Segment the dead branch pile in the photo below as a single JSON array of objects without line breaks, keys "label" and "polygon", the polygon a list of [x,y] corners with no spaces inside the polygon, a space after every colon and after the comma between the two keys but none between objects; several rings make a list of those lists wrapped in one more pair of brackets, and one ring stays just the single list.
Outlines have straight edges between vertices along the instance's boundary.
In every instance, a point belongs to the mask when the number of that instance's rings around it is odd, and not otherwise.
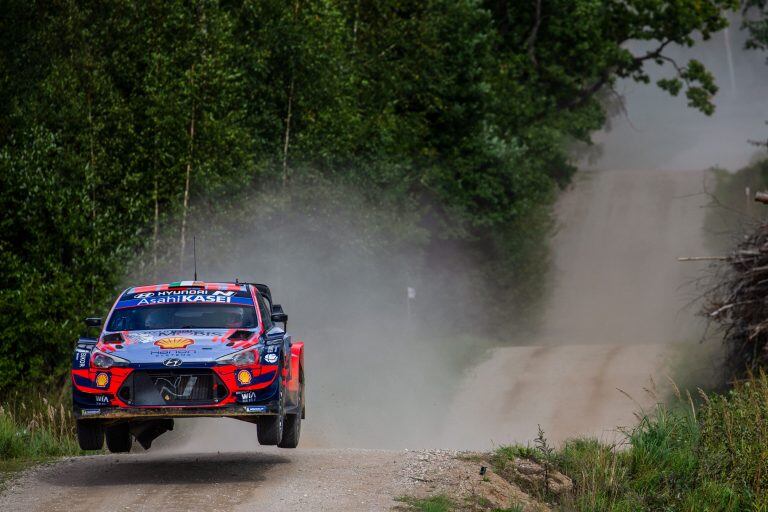
[{"label": "dead branch pile", "polygon": [[761,367],[768,367],[768,224],[761,224],[753,233],[745,238],[725,259],[717,285],[711,292],[704,312],[722,328],[727,351],[727,364],[736,375]]}]

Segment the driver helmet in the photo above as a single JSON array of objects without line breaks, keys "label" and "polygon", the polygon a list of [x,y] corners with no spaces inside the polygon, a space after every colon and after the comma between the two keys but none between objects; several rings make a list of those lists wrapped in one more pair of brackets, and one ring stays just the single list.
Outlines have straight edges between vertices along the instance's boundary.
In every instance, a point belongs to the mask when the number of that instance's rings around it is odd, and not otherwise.
[{"label": "driver helmet", "polygon": [[243,308],[235,308],[226,312],[225,319],[225,323],[226,327],[231,328],[235,328],[243,326],[244,314]]}]

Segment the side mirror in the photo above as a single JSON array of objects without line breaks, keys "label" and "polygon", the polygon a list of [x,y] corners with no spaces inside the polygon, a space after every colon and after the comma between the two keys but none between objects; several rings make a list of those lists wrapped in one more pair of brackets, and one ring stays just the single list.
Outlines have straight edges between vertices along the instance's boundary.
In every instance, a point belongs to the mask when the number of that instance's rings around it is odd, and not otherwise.
[{"label": "side mirror", "polygon": [[102,318],[94,317],[89,317],[84,320],[87,327],[100,327],[102,324]]},{"label": "side mirror", "polygon": [[272,306],[271,321],[276,322],[283,323],[286,328],[287,326],[288,315],[284,311],[280,304],[276,304]]}]

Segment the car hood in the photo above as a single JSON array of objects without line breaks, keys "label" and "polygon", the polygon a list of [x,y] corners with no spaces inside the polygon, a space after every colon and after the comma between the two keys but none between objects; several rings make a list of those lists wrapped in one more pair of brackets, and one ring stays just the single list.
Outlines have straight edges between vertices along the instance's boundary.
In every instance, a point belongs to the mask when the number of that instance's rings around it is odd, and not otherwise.
[{"label": "car hood", "polygon": [[108,345],[116,349],[110,353],[128,360],[133,364],[159,364],[170,358],[180,359],[184,363],[207,363],[226,355],[243,349],[243,341],[231,346],[227,346],[230,342],[227,338],[236,330],[232,329],[183,329],[181,330],[165,330],[125,331],[121,333],[126,342],[118,345],[122,347],[117,349],[117,345]]}]

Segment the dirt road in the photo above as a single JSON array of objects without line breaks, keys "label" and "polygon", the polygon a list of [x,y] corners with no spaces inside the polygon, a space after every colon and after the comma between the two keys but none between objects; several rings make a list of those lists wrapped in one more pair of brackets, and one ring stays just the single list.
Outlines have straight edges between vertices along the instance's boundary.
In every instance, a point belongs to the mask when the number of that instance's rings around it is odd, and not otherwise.
[{"label": "dirt road", "polygon": [[642,407],[651,407],[656,399],[648,393],[654,386],[652,379],[664,385],[665,356],[672,355],[667,346],[643,344],[639,345],[585,345],[500,348],[494,351],[486,362],[468,372],[461,390],[454,399],[449,415],[464,420],[446,422],[441,442],[448,446],[461,442],[465,448],[481,449],[493,445],[531,442],[541,425],[549,442],[558,443],[572,436],[594,436],[610,443],[621,437],[617,427],[635,424],[634,413]]},{"label": "dirt road", "polygon": [[[651,387],[651,378],[664,383],[664,374],[701,358],[701,347],[695,344],[700,330],[692,312],[683,310],[690,294],[683,286],[695,276],[696,268],[677,263],[676,256],[706,254],[702,232],[705,198],[701,194],[702,172],[620,172],[583,174],[558,205],[561,228],[554,241],[554,284],[545,327],[525,346],[503,346],[476,356],[480,363],[460,371],[440,362],[458,349],[438,339],[436,345],[408,350],[355,350],[356,340],[339,336],[323,345],[309,343],[309,408],[300,449],[292,451],[259,448],[251,425],[231,420],[179,421],[177,430],[160,438],[151,452],[70,459],[34,470],[13,482],[0,499],[0,511],[264,510],[390,510],[394,497],[414,492],[413,465],[424,465],[419,451],[345,449],[350,446],[413,448],[435,447],[488,450],[495,444],[532,441],[540,424],[552,442],[578,434],[614,439],[617,425],[632,425],[639,404],[650,406],[654,400],[644,390]],[[385,355],[396,362],[407,356],[411,366],[387,365]],[[364,373],[350,373],[350,368],[365,369]]]},{"label": "dirt road", "polygon": [[263,448],[256,451],[237,453],[198,453],[174,454],[166,452],[72,458],[32,470],[11,484],[0,500],[0,509],[8,512],[131,511],[244,511],[249,510],[290,511],[308,510],[317,511],[388,510],[396,504],[392,498],[408,491],[414,481],[405,474],[410,458],[407,452],[364,450],[336,450],[304,449],[291,451]]}]

